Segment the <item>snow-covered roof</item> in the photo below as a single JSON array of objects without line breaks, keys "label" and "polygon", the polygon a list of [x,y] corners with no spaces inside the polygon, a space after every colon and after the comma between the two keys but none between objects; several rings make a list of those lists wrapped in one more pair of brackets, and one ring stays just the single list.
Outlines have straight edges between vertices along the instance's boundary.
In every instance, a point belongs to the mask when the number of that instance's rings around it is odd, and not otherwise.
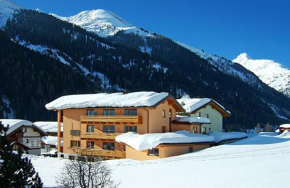
[{"label": "snow-covered roof", "polygon": [[197,123],[210,124],[211,123],[210,119],[204,117],[200,117],[184,116],[180,116],[178,114],[176,118],[177,122],[184,122],[193,123]]},{"label": "snow-covered roof", "polygon": [[[41,128],[46,132],[53,132],[57,133],[58,131],[58,126],[57,122],[47,121],[37,121],[39,122],[34,122],[35,125]],[[63,124],[61,124],[61,132],[63,128]]]},{"label": "snow-covered roof", "polygon": [[7,135],[8,135],[14,131],[15,130],[24,125],[27,126],[32,126],[32,122],[26,120],[16,119],[0,119],[0,120],[5,127],[7,127],[9,124],[9,130],[8,128]]},{"label": "snow-covered roof", "polygon": [[243,132],[224,132],[210,131],[209,134],[210,135],[214,137],[216,143],[218,143],[222,141],[228,140],[232,140],[237,139],[246,138],[247,136],[247,134]]},{"label": "snow-covered roof", "polygon": [[227,110],[220,104],[214,100],[209,98],[189,98],[189,96],[185,96],[180,99],[177,99],[177,100],[185,110],[188,113],[192,113],[206,105],[212,102],[221,109],[224,113],[225,114],[230,115],[231,113]]},{"label": "snow-covered roof", "polygon": [[49,145],[53,145],[57,146],[57,142],[58,138],[57,136],[45,136],[40,139],[46,144]]},{"label": "snow-covered roof", "polygon": [[179,131],[175,132],[159,133],[155,133],[143,134],[143,135],[131,132],[125,133],[116,137],[115,140],[118,142],[122,142],[130,146],[136,150],[140,151],[142,150],[151,149],[161,144],[174,144],[193,143],[214,142],[214,138],[212,136],[199,134],[191,133],[190,133],[186,131]]},{"label": "snow-covered roof", "polygon": [[290,128],[290,124],[283,124],[278,127],[282,128]]},{"label": "snow-covered roof", "polygon": [[9,128],[7,132],[7,135],[11,134],[11,133],[21,127],[21,126],[32,127],[35,129],[37,129],[41,134],[42,135],[46,135],[45,131],[39,127],[35,125],[31,122],[27,120],[15,119],[0,119],[0,120],[5,127],[7,127],[9,124]]},{"label": "snow-covered roof", "polygon": [[93,94],[71,95],[61,97],[49,103],[45,106],[48,110],[52,110],[56,109],[57,110],[73,108],[77,108],[98,107],[148,107],[157,105],[161,101],[168,97],[170,95],[164,92],[160,93],[152,92],[136,92],[127,94],[121,93],[114,93],[110,94],[106,93]]}]

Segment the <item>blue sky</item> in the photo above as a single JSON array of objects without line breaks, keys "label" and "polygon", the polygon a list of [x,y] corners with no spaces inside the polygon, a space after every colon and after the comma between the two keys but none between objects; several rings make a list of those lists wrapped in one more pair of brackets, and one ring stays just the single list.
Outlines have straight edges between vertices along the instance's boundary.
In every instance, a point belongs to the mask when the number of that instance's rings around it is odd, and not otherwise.
[{"label": "blue sky", "polygon": [[148,0],[144,1],[134,0],[49,0],[13,0],[17,3],[25,8],[32,9],[38,8],[44,12],[49,13],[54,13],[61,16],[71,16],[85,10],[101,9],[110,10],[127,21],[132,24],[163,35],[177,41],[182,42],[197,48],[205,50],[207,53],[220,55],[229,59],[233,59],[243,51],[255,59],[272,59],[290,68],[290,63],[289,59],[290,51],[290,0],[185,0]]}]

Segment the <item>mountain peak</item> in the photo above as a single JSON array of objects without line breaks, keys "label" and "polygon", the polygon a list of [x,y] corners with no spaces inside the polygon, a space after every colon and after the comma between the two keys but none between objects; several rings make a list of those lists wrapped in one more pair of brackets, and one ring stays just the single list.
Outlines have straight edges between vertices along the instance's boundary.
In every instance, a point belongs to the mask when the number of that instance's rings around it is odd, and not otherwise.
[{"label": "mountain peak", "polygon": [[0,28],[6,25],[6,23],[8,19],[14,12],[15,11],[22,9],[22,7],[15,3],[10,0],[0,0]]},{"label": "mountain peak", "polygon": [[154,33],[149,32],[139,28],[131,24],[123,19],[112,12],[107,10],[101,9],[97,9],[95,10],[91,10],[83,11],[73,16],[67,17],[61,17],[57,15],[53,14],[51,14],[59,19],[72,23],[81,27],[89,31],[97,34],[102,37],[106,37],[114,35],[118,32],[120,31],[124,31],[128,33],[133,33],[137,34],[141,36],[154,36]]},{"label": "mountain peak", "polygon": [[232,61],[234,62],[244,60],[249,60],[254,59],[247,54],[248,53],[242,53],[238,56],[237,56],[235,60]]}]

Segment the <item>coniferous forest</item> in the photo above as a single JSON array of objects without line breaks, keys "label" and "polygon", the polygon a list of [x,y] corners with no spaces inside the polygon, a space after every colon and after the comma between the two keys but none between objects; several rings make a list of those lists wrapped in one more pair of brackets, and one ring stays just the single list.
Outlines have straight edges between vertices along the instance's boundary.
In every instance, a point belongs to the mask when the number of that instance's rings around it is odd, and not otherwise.
[{"label": "coniferous forest", "polygon": [[[272,104],[282,109],[289,109],[290,99],[261,82],[262,88],[249,85],[237,78],[226,74],[188,50],[178,45],[172,40],[157,34],[153,37],[143,38],[135,34],[120,32],[110,38],[102,38],[79,27],[43,13],[29,10],[23,10],[8,21],[4,31],[0,31],[0,94],[5,96],[11,103],[10,107],[15,110],[16,118],[24,118],[32,121],[43,120],[56,120],[56,114],[45,109],[45,104],[63,95],[83,93],[114,92],[118,90],[137,91],[145,91],[168,92],[178,99],[185,93],[193,97],[205,97],[214,99],[231,111],[232,116],[225,119],[225,128],[230,127],[236,130],[253,127],[259,122],[264,123],[279,124],[285,122],[285,119],[278,118],[268,104]],[[35,52],[18,44],[37,45],[48,50],[44,53]],[[145,40],[147,46],[151,46],[151,54],[142,52],[138,47],[144,45]],[[9,110],[2,100],[0,113]],[[98,76],[99,72],[106,76],[107,83]],[[290,118],[289,114],[281,112],[286,117]],[[59,55],[66,63],[60,62]]]}]

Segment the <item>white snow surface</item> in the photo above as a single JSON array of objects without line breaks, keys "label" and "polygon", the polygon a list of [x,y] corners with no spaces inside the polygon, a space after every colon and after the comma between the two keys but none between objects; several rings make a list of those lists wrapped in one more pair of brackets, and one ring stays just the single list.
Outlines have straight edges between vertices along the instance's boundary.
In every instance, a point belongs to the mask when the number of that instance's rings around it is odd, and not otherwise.
[{"label": "white snow surface", "polygon": [[279,63],[272,60],[262,59],[255,59],[251,58],[248,54],[244,53],[242,53],[233,60],[232,61],[241,65],[255,74],[259,77],[261,81],[278,91],[290,96],[290,70]]},{"label": "white snow surface", "polygon": [[169,96],[169,94],[164,92],[160,93],[152,92],[147,92],[137,92],[125,94],[121,93],[114,93],[110,94],[106,93],[93,94],[73,95],[64,96],[57,99],[49,103],[45,106],[48,110],[52,110],[56,109],[58,110],[62,109],[75,108],[98,107],[144,107],[153,106],[165,98]]},{"label": "white snow surface", "polygon": [[[116,183],[120,183],[119,188],[133,188],[137,188],[159,187],[174,188],[178,187],[189,188],[195,187],[214,188],[220,187],[225,188],[252,188],[263,187],[268,188],[289,187],[289,181],[276,181],[279,180],[288,180],[290,172],[290,141],[289,132],[284,135],[275,136],[263,135],[259,135],[241,140],[234,143],[213,147],[203,150],[179,156],[156,160],[144,161],[137,161],[128,159],[103,161],[109,166],[112,171],[112,178]],[[56,179],[61,172],[63,166],[68,159],[55,158],[30,155],[26,155],[30,160],[44,183],[44,187],[57,187]],[[206,182],[205,177],[210,177]],[[260,174],[271,174],[270,176]],[[283,164],[278,163],[283,160]]]},{"label": "white snow surface", "polygon": [[214,142],[214,138],[212,136],[204,135],[200,134],[190,133],[187,131],[177,131],[175,132],[159,133],[139,134],[131,132],[125,133],[116,137],[115,139],[117,142],[121,142],[126,144],[130,146],[136,150],[140,151],[148,149],[151,149],[161,144],[172,144],[191,143],[210,142]]},{"label": "white snow surface", "polygon": [[9,124],[9,128],[7,132],[7,136],[9,134],[23,125],[28,126],[32,126],[32,122],[28,121],[29,120],[13,119],[0,119],[0,120],[5,127],[7,127]]},{"label": "white snow surface", "polygon": [[11,17],[12,17],[13,13],[20,10],[21,8],[22,10],[22,7],[13,2],[9,0],[0,0],[0,28],[4,27],[6,24],[7,20]]},{"label": "white snow surface", "polygon": [[152,36],[154,35],[150,32],[145,31],[138,28],[138,27],[134,26],[110,11],[101,9],[96,9],[98,10],[91,10],[83,11],[76,15],[68,17],[62,17],[54,14],[50,14],[64,21],[66,21],[72,23],[81,27],[87,30],[95,33],[102,37],[106,37],[114,35],[119,31],[123,30],[127,33],[133,33],[137,34],[141,36]]},{"label": "white snow surface", "polygon": [[204,123],[208,124],[211,123],[210,119],[203,117],[199,117],[185,116],[181,116],[177,115],[176,119],[178,122],[182,122],[197,123]]},{"label": "white snow surface", "polygon": [[282,128],[290,128],[290,124],[283,124],[278,127]]},{"label": "white snow surface", "polygon": [[46,144],[49,145],[53,145],[57,146],[58,137],[56,136],[45,136],[40,139]]},{"label": "white snow surface", "polygon": [[210,131],[209,134],[210,135],[214,137],[215,138],[215,142],[218,143],[222,141],[236,139],[246,138],[247,136],[247,134],[243,132],[224,132]]}]

